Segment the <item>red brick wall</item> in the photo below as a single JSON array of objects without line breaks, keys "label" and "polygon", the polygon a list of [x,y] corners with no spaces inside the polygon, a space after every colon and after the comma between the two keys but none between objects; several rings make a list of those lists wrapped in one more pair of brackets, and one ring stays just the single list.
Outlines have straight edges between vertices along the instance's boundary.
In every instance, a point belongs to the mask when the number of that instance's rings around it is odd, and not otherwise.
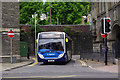
[{"label": "red brick wall", "polygon": [[42,25],[39,27],[43,28],[44,31],[62,31],[68,26],[72,26],[72,29],[76,32],[89,32],[90,30],[89,29],[89,25]]},{"label": "red brick wall", "polygon": [[[74,31],[77,32],[89,32],[90,30],[89,31],[90,26],[88,25],[42,25],[39,27],[43,28],[44,31],[61,31],[62,32],[67,26],[71,26]],[[30,25],[21,25],[21,29],[24,29],[25,32],[30,31]]]},{"label": "red brick wall", "polygon": [[30,30],[30,26],[28,25],[23,25],[22,24],[21,29],[24,29],[24,32],[29,32]]}]

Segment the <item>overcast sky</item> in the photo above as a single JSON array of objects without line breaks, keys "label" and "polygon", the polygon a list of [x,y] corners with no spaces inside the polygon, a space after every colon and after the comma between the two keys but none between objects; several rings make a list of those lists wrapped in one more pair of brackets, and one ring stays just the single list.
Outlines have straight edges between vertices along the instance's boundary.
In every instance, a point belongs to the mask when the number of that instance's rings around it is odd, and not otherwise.
[{"label": "overcast sky", "polygon": [[43,0],[44,3],[46,0]]}]

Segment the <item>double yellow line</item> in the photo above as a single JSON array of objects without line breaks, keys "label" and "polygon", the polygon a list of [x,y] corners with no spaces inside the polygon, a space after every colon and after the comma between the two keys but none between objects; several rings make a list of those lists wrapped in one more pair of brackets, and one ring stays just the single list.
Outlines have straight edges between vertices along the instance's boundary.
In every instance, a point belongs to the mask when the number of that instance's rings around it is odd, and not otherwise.
[{"label": "double yellow line", "polygon": [[82,66],[87,67],[87,66],[86,62],[85,62],[81,60],[74,59],[75,61],[79,61],[82,65]]},{"label": "double yellow line", "polygon": [[62,76],[25,76],[13,77],[2,77],[5,78],[66,78],[79,76],[81,75],[64,75]]},{"label": "double yellow line", "polygon": [[38,61],[34,58],[32,58],[35,62],[32,64],[28,66],[34,66],[34,65],[38,64]]},{"label": "double yellow line", "polygon": [[82,66],[88,67],[87,66],[87,65],[84,61],[80,60],[77,61],[81,62]]}]

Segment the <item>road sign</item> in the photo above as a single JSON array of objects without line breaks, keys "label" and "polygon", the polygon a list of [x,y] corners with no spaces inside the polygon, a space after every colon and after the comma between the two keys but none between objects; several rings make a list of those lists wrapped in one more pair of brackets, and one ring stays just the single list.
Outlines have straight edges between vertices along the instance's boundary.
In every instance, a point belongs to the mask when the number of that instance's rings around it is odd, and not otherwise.
[{"label": "road sign", "polygon": [[8,36],[12,38],[15,34],[11,29],[8,33]]},{"label": "road sign", "polygon": [[8,35],[11,39],[11,65],[12,63],[12,37],[13,37],[15,33],[11,30],[8,32]]},{"label": "road sign", "polygon": [[[103,35],[101,31],[101,36],[104,38],[105,38],[105,34],[104,33]],[[109,35],[107,32],[107,37]]]}]

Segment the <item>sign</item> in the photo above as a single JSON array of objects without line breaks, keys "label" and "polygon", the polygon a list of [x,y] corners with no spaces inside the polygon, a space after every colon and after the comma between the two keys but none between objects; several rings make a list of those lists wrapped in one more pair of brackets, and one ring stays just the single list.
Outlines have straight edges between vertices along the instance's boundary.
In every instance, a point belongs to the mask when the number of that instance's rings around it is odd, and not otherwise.
[{"label": "sign", "polygon": [[61,38],[61,34],[56,34],[48,33],[50,34],[45,33],[47,34],[41,34],[40,38]]},{"label": "sign", "polygon": [[[103,35],[101,31],[101,36],[104,38],[105,38],[105,34],[104,33]],[[107,37],[109,35],[107,32]]]},{"label": "sign", "polygon": [[12,38],[13,37],[15,33],[11,30],[8,32],[8,36]]},{"label": "sign", "polygon": [[11,30],[8,32],[8,35],[11,39],[11,65],[13,63],[12,58],[12,37],[13,37],[15,33]]}]

